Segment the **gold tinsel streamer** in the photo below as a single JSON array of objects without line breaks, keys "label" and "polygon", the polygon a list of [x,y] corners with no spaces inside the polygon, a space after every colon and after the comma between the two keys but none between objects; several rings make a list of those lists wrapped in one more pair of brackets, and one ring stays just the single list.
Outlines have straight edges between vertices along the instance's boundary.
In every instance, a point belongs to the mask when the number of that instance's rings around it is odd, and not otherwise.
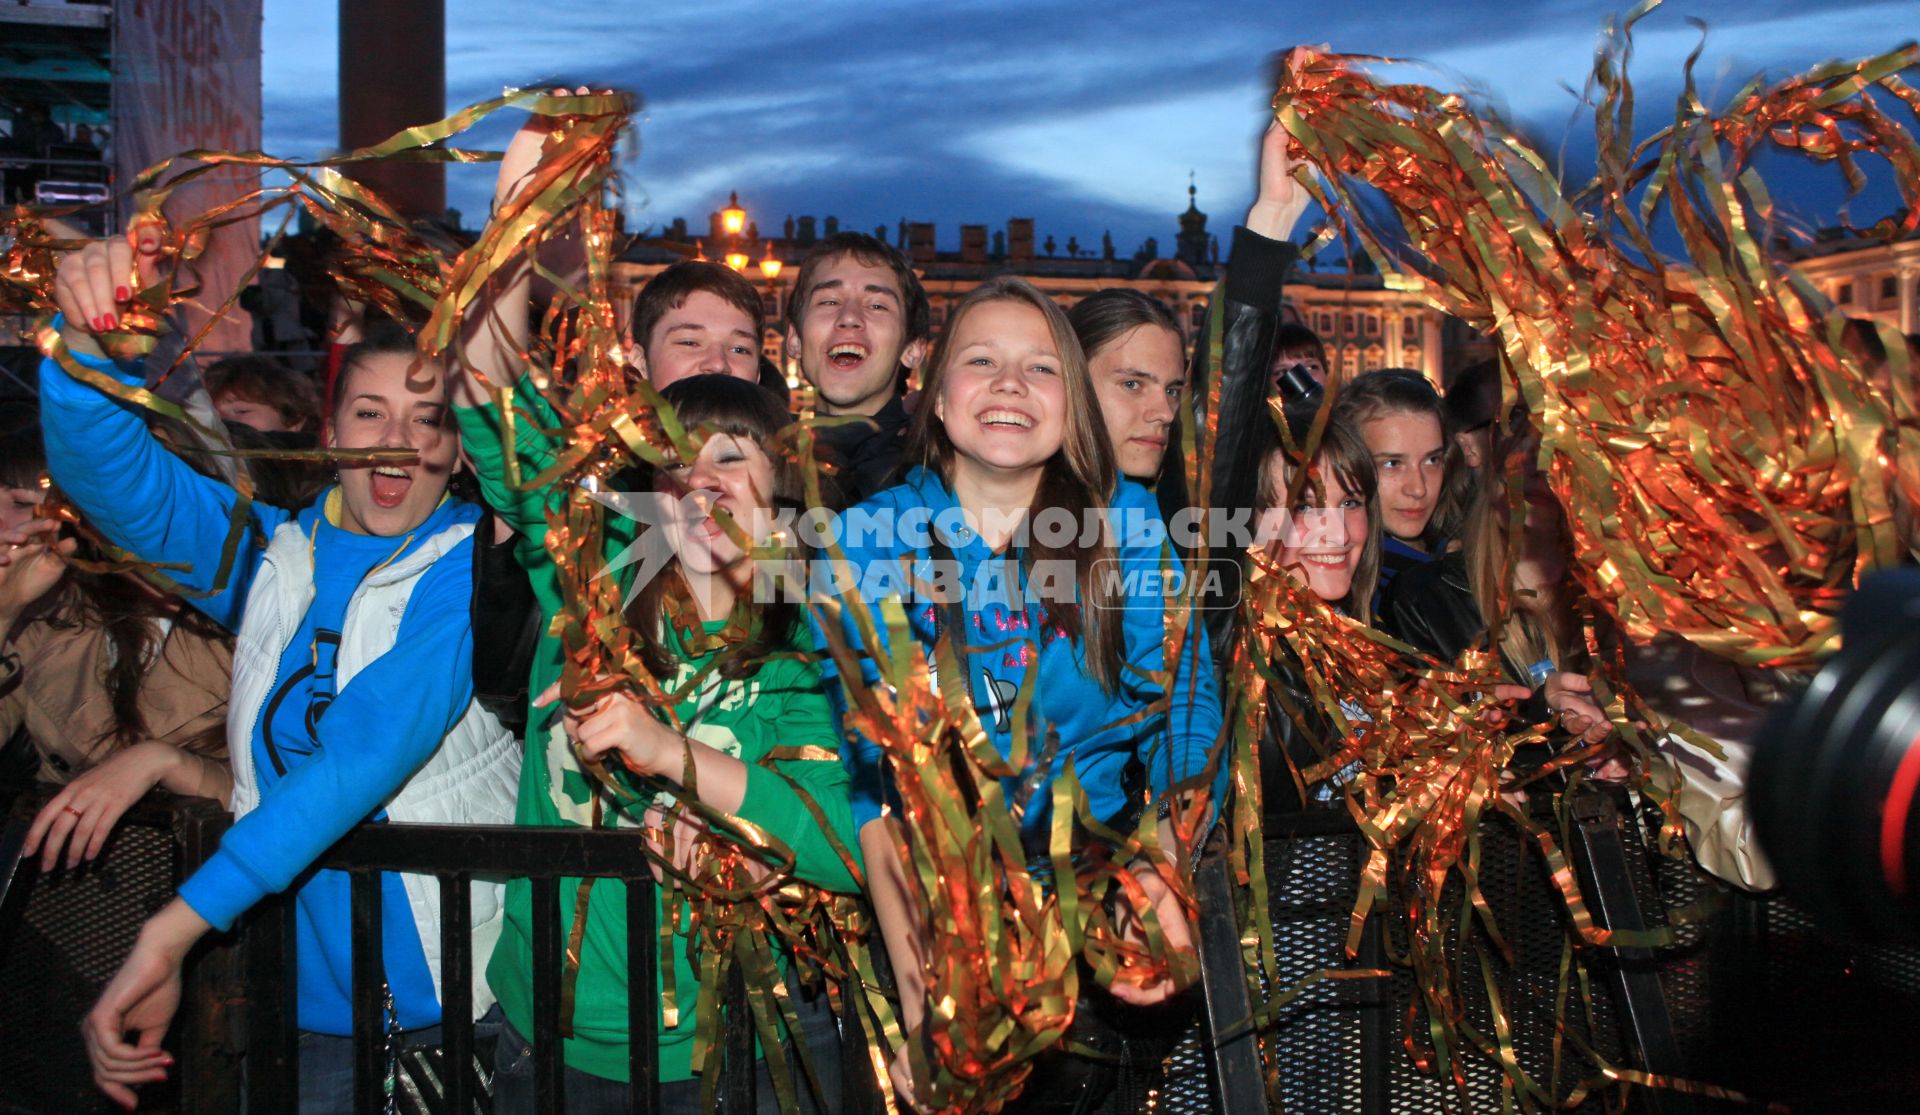
[{"label": "gold tinsel streamer", "polygon": [[[1394,263],[1434,304],[1498,338],[1510,400],[1523,399],[1542,434],[1541,462],[1569,516],[1581,580],[1596,606],[1636,639],[1671,630],[1740,662],[1803,665],[1830,651],[1835,608],[1862,571],[1898,560],[1890,503],[1919,491],[1913,402],[1902,344],[1889,333],[1888,390],[1841,344],[1840,319],[1809,285],[1774,262],[1764,238],[1772,203],[1749,161],[1767,141],[1840,165],[1857,189],[1856,156],[1876,152],[1895,166],[1908,210],[1875,231],[1908,234],[1920,219],[1920,147],[1867,91],[1920,108],[1898,72],[1920,60],[1915,47],[1741,91],[1722,116],[1708,114],[1688,81],[1671,127],[1632,147],[1632,92],[1624,74],[1632,23],[1656,5],[1646,3],[1626,19],[1595,66],[1600,174],[1585,189],[1562,195],[1538,154],[1506,129],[1477,117],[1459,96],[1371,77],[1373,59],[1298,48],[1287,56],[1273,107],[1300,157],[1325,173],[1325,186],[1299,174],[1332,218],[1318,245],[1347,230],[1387,269]],[[1488,1058],[1501,1071],[1503,1107],[1530,1110],[1576,1106],[1596,1089],[1649,1086],[1740,1100],[1725,1089],[1615,1067],[1561,1026],[1555,1050],[1570,1046],[1589,1066],[1570,1090],[1530,1077],[1515,1059],[1508,1013],[1495,984],[1463,989],[1444,942],[1478,921],[1495,952],[1507,951],[1477,881],[1480,819],[1500,812],[1537,845],[1570,916],[1557,1002],[1590,1005],[1583,946],[1658,944],[1662,936],[1598,931],[1556,837],[1501,797],[1501,774],[1516,747],[1541,740],[1538,732],[1489,728],[1483,696],[1502,677],[1498,661],[1481,654],[1444,668],[1335,613],[1281,572],[1256,559],[1232,681],[1234,867],[1252,894],[1242,933],[1255,1000],[1278,989],[1260,839],[1259,743],[1277,667],[1298,672],[1313,707],[1281,709],[1305,728],[1325,719],[1345,748],[1293,777],[1302,785],[1358,761],[1347,805],[1370,846],[1347,948],[1351,956],[1370,912],[1403,919],[1426,1027],[1405,1033],[1414,1063],[1465,1090],[1462,1057]],[[1699,739],[1681,725],[1661,723],[1617,679],[1624,672],[1589,622],[1596,695],[1638,760],[1664,731]],[[1360,188],[1386,196],[1405,247],[1370,222]],[[1662,218],[1675,228],[1690,264],[1662,258],[1648,229]],[[1489,1034],[1468,1025],[1462,995],[1483,994],[1494,1024]],[[1574,769],[1588,749],[1557,757],[1545,770]],[[1448,909],[1441,895],[1457,877],[1462,896]],[[1266,1023],[1292,990],[1257,1011]],[[1665,847],[1677,854],[1670,802]]]},{"label": "gold tinsel streamer", "polygon": [[[348,251],[333,275],[349,298],[396,317],[410,307],[431,312],[420,345],[422,358],[460,359],[458,341],[466,312],[497,271],[549,238],[577,234],[587,245],[587,281],[577,288],[565,282],[526,354],[565,449],[539,476],[523,477],[512,455],[512,388],[493,385],[508,427],[510,480],[523,488],[562,483],[572,494],[553,521],[548,540],[568,602],[557,622],[567,651],[563,689],[576,705],[618,687],[669,710],[681,693],[665,693],[635,655],[622,616],[619,578],[606,576],[606,539],[630,540],[631,523],[610,523],[585,492],[628,460],[662,461],[667,453],[696,454],[697,445],[647,385],[627,377],[619,353],[610,279],[616,237],[606,194],[614,185],[614,152],[634,103],[623,93],[565,96],[512,92],[367,148],[321,162],[292,162],[253,152],[192,151],[154,166],[137,177],[135,229],[159,239],[162,279],[137,293],[123,334],[106,339],[109,351],[126,358],[151,352],[169,306],[198,294],[190,275],[212,229],[235,220],[301,211],[342,238]],[[858,903],[791,879],[792,853],[775,835],[675,794],[665,782],[633,788],[603,770],[596,772],[619,808],[657,797],[669,820],[661,850],[635,840],[664,876],[661,969],[669,1016],[673,1013],[671,933],[682,929],[704,988],[698,1010],[696,1064],[718,1049],[723,993],[736,967],[746,976],[751,1021],[773,1064],[776,1095],[785,1109],[794,1109],[800,1084],[784,1055],[776,1019],[798,1032],[774,950],[783,941],[809,972],[824,973],[838,1008],[850,979],[872,984],[865,917]],[[556,118],[556,127],[527,186],[465,251],[417,229],[335,167],[375,158],[475,162],[500,156],[445,146],[458,133],[506,106]],[[58,253],[80,246],[49,231],[45,213],[19,207],[0,217],[0,311],[50,319]],[[224,164],[278,171],[287,179],[176,225],[161,217],[161,204],[178,186]],[[132,404],[192,422],[148,388],[129,388],[78,366],[43,324],[41,346],[71,373]],[[243,472],[231,536],[215,583],[223,581],[242,541],[251,495]],[[327,451],[328,459],[383,459],[399,450]],[[690,857],[674,840],[691,831],[701,854]],[[691,905],[691,923],[675,927],[681,897]],[[799,1043],[803,1073],[816,1077],[808,1048]],[[819,808],[796,786],[797,793],[825,830]],[[813,758],[786,748],[765,759]],[[196,425],[196,433],[217,446],[225,439]],[[238,291],[213,314],[216,318],[236,304]],[[710,1093],[720,1074],[706,1074]]]},{"label": "gold tinsel streamer", "polygon": [[[1083,962],[1102,986],[1118,981],[1149,985],[1169,978],[1184,987],[1198,975],[1190,953],[1169,954],[1157,915],[1129,865],[1145,860],[1193,914],[1190,882],[1160,845],[1152,808],[1132,833],[1113,832],[1100,826],[1071,770],[1051,786],[1050,872],[1035,870],[1026,857],[1015,812],[1000,783],[1048,763],[1057,741],[1033,741],[1025,730],[1034,688],[1031,667],[1012,708],[1013,740],[1008,756],[1001,757],[979,720],[960,664],[968,648],[946,630],[933,651],[939,686],[896,598],[868,604],[852,595],[816,601],[829,649],[847,691],[846,726],[882,747],[902,804],[893,840],[923,921],[927,950],[925,1022],[919,1040],[907,1044],[919,1102],[934,1112],[995,1112],[1019,1095],[1038,1055],[1061,1044],[1073,1020]],[[860,646],[890,648],[875,656],[879,682],[861,685],[860,654],[843,634],[842,609],[850,609]],[[870,1005],[894,1049],[906,1039],[884,998],[870,993]],[[1143,946],[1126,941],[1115,923],[1122,908],[1140,921],[1147,939]],[[1076,848],[1075,822],[1100,843]],[[1188,831],[1199,803],[1179,812]],[[836,546],[831,560],[845,562]]]},{"label": "gold tinsel streamer", "polygon": [[[1831,651],[1837,603],[1866,569],[1894,564],[1904,552],[1890,513],[1894,487],[1920,492],[1920,433],[1900,337],[1887,332],[1892,390],[1875,393],[1869,371],[1841,343],[1841,318],[1814,289],[1775,261],[1768,245],[1773,203],[1751,162],[1765,146],[1839,164],[1857,187],[1857,157],[1871,152],[1890,162],[1907,209],[1874,229],[1890,237],[1920,228],[1920,144],[1888,111],[1889,102],[1920,110],[1920,97],[1899,75],[1920,60],[1914,44],[1870,59],[1826,65],[1769,86],[1753,81],[1717,116],[1699,101],[1689,68],[1671,125],[1636,146],[1632,140],[1634,100],[1624,72],[1632,24],[1658,4],[1650,0],[1632,12],[1602,50],[1594,72],[1598,173],[1584,188],[1562,191],[1539,153],[1513,132],[1476,114],[1459,95],[1371,77],[1368,59],[1296,48],[1287,56],[1274,110],[1304,158],[1325,172],[1326,188],[1309,183],[1325,209],[1384,266],[1410,278],[1434,305],[1497,339],[1510,397],[1524,399],[1542,436],[1541,463],[1568,514],[1583,587],[1636,639],[1671,631],[1739,662],[1802,666]],[[1404,247],[1368,218],[1358,187],[1366,186],[1390,202]],[[1670,223],[1685,253],[1677,262],[1656,250],[1654,228]]]}]

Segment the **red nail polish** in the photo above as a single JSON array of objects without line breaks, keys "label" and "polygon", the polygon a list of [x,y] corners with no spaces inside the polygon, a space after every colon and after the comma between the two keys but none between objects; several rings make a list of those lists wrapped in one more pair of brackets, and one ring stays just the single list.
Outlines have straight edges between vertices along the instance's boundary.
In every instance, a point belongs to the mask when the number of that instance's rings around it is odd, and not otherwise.
[{"label": "red nail polish", "polygon": [[116,316],[112,314],[107,314],[104,319],[106,330],[111,331],[117,327],[117,320]]},{"label": "red nail polish", "polygon": [[115,287],[115,296],[117,301],[125,301],[129,300],[131,296],[131,292],[128,287],[123,285]]},{"label": "red nail polish", "polygon": [[90,321],[91,328],[97,332],[105,331],[104,317],[96,317]]}]

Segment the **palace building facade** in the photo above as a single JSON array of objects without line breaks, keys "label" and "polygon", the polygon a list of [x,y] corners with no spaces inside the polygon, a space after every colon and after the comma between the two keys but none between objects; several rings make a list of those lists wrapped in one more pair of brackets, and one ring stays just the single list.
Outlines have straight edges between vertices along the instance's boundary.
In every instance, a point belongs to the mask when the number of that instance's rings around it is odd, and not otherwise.
[{"label": "palace building facade", "polygon": [[[1118,255],[1110,235],[1103,235],[1096,249],[1070,236],[1063,247],[1050,234],[1041,242],[1033,218],[1013,218],[997,230],[980,223],[960,225],[957,249],[942,249],[934,223],[901,221],[893,230],[883,226],[870,231],[909,256],[929,295],[934,329],[943,327],[949,309],[981,282],[1006,273],[1026,279],[1065,308],[1100,290],[1127,286],[1159,299],[1177,313],[1190,347],[1202,339],[1208,300],[1232,260],[1220,260],[1218,238],[1210,233],[1191,186],[1188,209],[1179,215],[1174,253],[1164,257],[1151,237],[1130,256]],[[1326,344],[1330,364],[1349,374],[1385,367],[1413,367],[1440,385],[1449,366],[1442,330],[1448,319],[1395,277],[1345,269],[1321,271],[1302,265],[1283,289],[1287,315],[1314,330]],[[763,235],[735,198],[711,215],[703,237],[678,219],[655,236],[638,238],[614,267],[624,304],[655,273],[686,258],[709,258],[732,265],[761,289],[768,327],[762,352],[799,384],[782,351],[782,320],[799,260],[822,238],[842,230],[838,218],[787,217],[780,235]]]}]

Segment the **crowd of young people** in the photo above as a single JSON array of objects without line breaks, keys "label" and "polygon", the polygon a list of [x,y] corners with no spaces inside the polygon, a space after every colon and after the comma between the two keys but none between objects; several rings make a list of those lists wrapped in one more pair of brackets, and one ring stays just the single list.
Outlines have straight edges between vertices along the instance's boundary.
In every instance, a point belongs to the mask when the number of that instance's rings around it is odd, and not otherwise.
[{"label": "crowd of young people", "polygon": [[[144,680],[114,677],[110,717],[66,769],[32,836],[49,866],[96,853],[124,803],[153,786],[230,799],[238,819],[216,854],[151,921],[83,1027],[101,1088],[131,1107],[139,1085],[161,1079],[185,951],[269,894],[294,888],[298,909],[302,1111],[342,1110],[350,1093],[350,929],[344,876],[307,870],[346,830],[366,819],[629,829],[657,862],[690,879],[724,858],[870,901],[897,991],[905,1044],[923,1039],[928,968],[943,946],[905,862],[894,757],[858,729],[850,706],[905,656],[955,662],[963,677],[935,679],[1004,757],[1021,738],[1050,741],[1028,769],[976,790],[1014,803],[1025,853],[1044,861],[1054,827],[1052,786],[1070,776],[1084,796],[1077,842],[1154,825],[1182,871],[1190,856],[1169,815],[1196,799],[1214,816],[1226,791],[1220,674],[1237,639],[1232,608],[1187,614],[1173,599],[1126,597],[1127,574],[1193,559],[1158,529],[1189,508],[1276,510],[1275,527],[1224,559],[1274,569],[1344,613],[1447,660],[1496,638],[1515,702],[1537,701],[1572,734],[1599,742],[1613,727],[1588,697],[1558,507],[1532,476],[1526,416],[1480,378],[1444,398],[1418,372],[1372,371],[1342,383],[1281,300],[1305,203],[1277,127],[1262,140],[1258,196],[1235,240],[1221,301],[1219,367],[1161,303],[1131,290],[1096,293],[1066,310],[1019,278],[989,279],[958,304],[936,339],[921,282],[897,249],[859,233],[830,235],[800,265],[784,321],[786,350],[813,391],[812,456],[795,457],[786,400],[762,379],[760,294],[729,268],[696,260],[667,267],[637,295],[625,351],[693,438],[685,452],[621,476],[664,497],[657,521],[608,520],[602,561],[655,531],[670,557],[619,616],[664,707],[625,677],[563,681],[566,587],[548,536],[572,497],[569,484],[519,485],[560,458],[566,431],[523,363],[533,316],[535,260],[517,259],[496,274],[449,359],[424,362],[402,325],[374,322],[341,361],[323,444],[350,454],[319,498],[292,508],[252,501],[238,549],[227,545],[238,492],[171,455],[128,401],[143,370],[109,345],[135,286],[152,278],[151,243],[98,242],[63,259],[58,278],[62,355],[42,367],[42,429],[51,481],[102,536],[177,579],[195,616],[160,602],[90,655],[149,663]],[[566,880],[559,906],[571,997],[563,1048],[568,1111],[624,1110],[629,1046],[624,891],[617,881]],[[925,585],[946,565],[963,589],[951,599],[913,599],[904,629],[866,623],[882,594],[800,602],[769,596],[759,562],[780,509],[803,506],[807,469],[825,477],[823,501],[874,521],[931,525],[847,542],[838,555],[856,585]],[[497,1036],[496,1109],[532,1109],[532,1022],[534,908],[526,881],[474,886],[475,1010]],[[30,518],[37,477],[9,475],[24,514],[0,522],[0,627],[57,623],[92,600],[51,520]],[[430,1046],[440,1022],[437,892],[427,879],[390,873],[382,954],[401,1041]],[[656,1013],[665,1110],[701,1110],[698,949],[684,888],[660,886],[658,924],[671,927],[677,1010]],[[527,586],[539,620],[514,731],[475,686],[476,598]],[[1339,772],[1300,793],[1275,774],[1337,749],[1331,727],[1275,712],[1262,753],[1268,811],[1311,808],[1339,797]],[[310,400],[270,397],[244,365],[213,384],[224,412],[297,430],[318,425]],[[1145,858],[1131,865],[1167,952],[1193,950],[1191,893]],[[232,633],[231,681],[188,710],[161,669],[222,630]],[[798,1047],[831,1070],[849,1033],[820,990],[787,973]],[[1168,978],[1108,981],[1099,1012],[1147,1011],[1184,991]],[[503,159],[496,206],[514,197],[546,136],[529,125]],[[852,1082],[822,1070],[801,1106],[833,1111]],[[738,818],[791,853],[780,866],[715,816]],[[516,586],[474,556],[508,536]],[[1033,1091],[1019,1110],[1084,1110],[1087,1087],[1063,1101]],[[918,1082],[903,1043],[889,1083],[911,1104]],[[463,458],[491,515],[448,487]],[[1206,445],[1209,473],[1189,475],[1184,438]],[[490,389],[510,385],[519,413],[508,423]],[[224,749],[194,731],[225,714]],[[1062,538],[1034,527],[1049,516],[1077,525]]]}]

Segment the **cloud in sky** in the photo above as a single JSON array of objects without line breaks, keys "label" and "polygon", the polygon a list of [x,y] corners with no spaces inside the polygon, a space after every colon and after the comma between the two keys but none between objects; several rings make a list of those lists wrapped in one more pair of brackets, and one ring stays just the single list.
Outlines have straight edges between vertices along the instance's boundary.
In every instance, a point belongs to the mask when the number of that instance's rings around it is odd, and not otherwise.
[{"label": "cloud in sky", "polygon": [[[449,107],[495,95],[503,85],[559,80],[637,88],[648,99],[628,192],[644,225],[684,216],[697,227],[733,188],[763,228],[776,229],[787,214],[839,215],[848,228],[892,227],[900,218],[937,221],[943,245],[957,242],[957,225],[1033,215],[1042,234],[1094,243],[1107,228],[1127,253],[1147,235],[1169,246],[1191,169],[1215,229],[1227,228],[1250,201],[1253,139],[1264,119],[1263,70],[1270,52],[1295,42],[1328,42],[1337,50],[1419,58],[1436,68],[1425,79],[1483,91],[1509,116],[1556,144],[1574,103],[1562,86],[1584,83],[1599,28],[1626,0],[1466,0],[1323,5],[1181,1],[1100,5],[1062,0],[881,4],[830,0],[804,5],[722,0],[698,4],[590,5],[448,0],[447,66]],[[1699,38],[1688,15],[1710,24],[1700,84],[1725,95],[1756,70],[1785,75],[1827,58],[1884,51],[1920,23],[1913,0],[1836,0],[1816,5],[1764,0],[1705,0],[1662,10],[1639,26],[1634,71],[1648,129],[1671,104],[1683,59]],[[337,128],[334,5],[266,0],[266,142],[271,151],[312,155],[332,146]],[[450,171],[450,201],[469,213],[484,210],[491,174],[480,167]],[[1590,148],[1590,124],[1574,124],[1569,156],[1577,170]],[[514,124],[504,120],[479,138],[501,144]]]}]

